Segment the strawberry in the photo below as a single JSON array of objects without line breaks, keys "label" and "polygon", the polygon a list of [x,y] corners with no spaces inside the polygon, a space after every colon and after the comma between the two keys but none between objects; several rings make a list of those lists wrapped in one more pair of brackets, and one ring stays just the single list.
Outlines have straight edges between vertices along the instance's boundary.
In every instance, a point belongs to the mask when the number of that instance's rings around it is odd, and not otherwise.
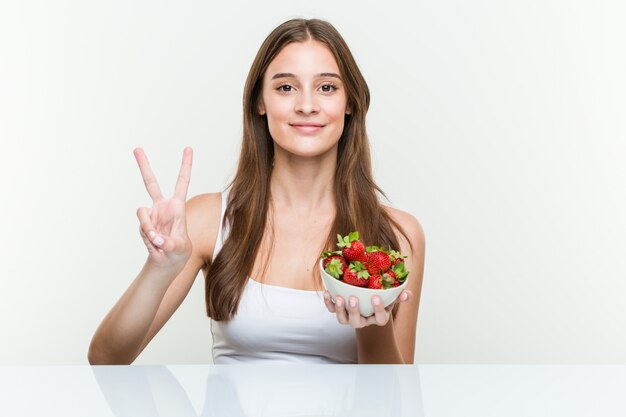
[{"label": "strawberry", "polygon": [[343,281],[348,284],[359,287],[367,287],[369,283],[369,278],[365,279],[366,278],[358,278],[356,273],[350,271],[346,271],[343,276]]},{"label": "strawberry", "polygon": [[390,268],[391,264],[389,255],[384,252],[380,251],[375,251],[373,252],[367,253],[367,268],[370,274],[374,275],[385,272]]},{"label": "strawberry", "polygon": [[343,237],[339,234],[337,235],[338,241],[337,246],[342,249],[342,253],[346,260],[351,261],[357,261],[361,262],[367,260],[364,258],[365,252],[365,247],[362,242],[359,241],[359,236],[358,232],[352,232],[347,236]]},{"label": "strawberry", "polygon": [[373,289],[382,289],[382,286],[381,279],[380,275],[371,275],[369,281],[368,288]]},{"label": "strawberry", "polygon": [[396,282],[397,281],[396,276],[396,274],[392,271],[387,271],[381,275],[381,279],[382,287],[385,289],[392,287],[395,281]]},{"label": "strawberry", "polygon": [[391,262],[391,266],[393,267],[395,265],[399,263],[404,263],[403,259],[400,259],[398,258],[396,259]]},{"label": "strawberry", "polygon": [[336,255],[332,255],[324,259],[323,263],[323,267],[326,268],[327,265],[334,259],[338,259],[341,264],[342,264],[344,268],[347,268],[347,264],[344,257],[342,255],[338,255],[334,254]]},{"label": "strawberry", "polygon": [[387,271],[383,274],[382,274],[384,277],[388,277],[392,279],[392,280],[396,280],[397,278],[397,277],[394,271],[390,270],[388,271]]},{"label": "strawberry", "polygon": [[396,287],[400,285],[400,282],[397,280],[396,279],[392,285],[392,287]]},{"label": "strawberry", "polygon": [[338,255],[335,255],[325,259],[323,262],[324,269],[327,273],[335,278],[340,279],[340,278],[348,268],[346,262],[342,256]]},{"label": "strawberry", "polygon": [[393,250],[389,251],[391,266],[393,266],[400,262],[404,262],[404,259],[406,256],[401,255],[400,252]]},{"label": "strawberry", "polygon": [[392,266],[391,271],[395,274],[395,278],[399,281],[403,283],[407,276],[408,276],[409,272],[406,268],[404,262],[400,262]]},{"label": "strawberry", "polygon": [[363,254],[352,261],[353,262],[357,262],[357,261],[361,263],[365,266],[367,265],[367,253],[363,253]]},{"label": "strawberry", "polygon": [[350,263],[349,268],[344,271],[343,277],[343,281],[348,284],[360,287],[366,287],[369,282],[369,274],[364,265],[357,261]]}]

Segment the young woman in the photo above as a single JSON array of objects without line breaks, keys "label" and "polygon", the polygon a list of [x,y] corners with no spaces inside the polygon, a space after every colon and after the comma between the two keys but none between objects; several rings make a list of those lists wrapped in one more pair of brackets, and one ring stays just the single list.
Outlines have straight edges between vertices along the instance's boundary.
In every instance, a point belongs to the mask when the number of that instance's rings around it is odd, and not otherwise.
[{"label": "young woman", "polygon": [[[139,208],[140,233],[149,252],[143,269],[96,330],[89,349],[90,364],[128,364],[134,361],[183,301],[201,269],[205,278],[206,302],[213,338],[214,363],[262,362],[355,363],[413,363],[416,325],[424,265],[424,234],[417,220],[410,214],[379,203],[384,193],[373,181],[365,119],[370,100],[369,89],[344,40],[332,25],[322,20],[293,19],[281,24],[264,41],[251,67],[244,90],[244,124],[242,148],[236,175],[224,192],[198,195],[186,201],[192,162],[192,150],[186,147],[173,198],[164,198],[144,152],[137,148],[134,153],[148,192],[154,202],[152,208]],[[331,299],[323,289],[317,264],[322,250],[335,250],[336,234],[346,235],[357,230],[363,242],[397,249],[407,257],[405,263],[410,272],[408,288],[389,307],[382,308],[379,297],[372,297],[375,314],[367,318],[359,315],[358,300]]]}]

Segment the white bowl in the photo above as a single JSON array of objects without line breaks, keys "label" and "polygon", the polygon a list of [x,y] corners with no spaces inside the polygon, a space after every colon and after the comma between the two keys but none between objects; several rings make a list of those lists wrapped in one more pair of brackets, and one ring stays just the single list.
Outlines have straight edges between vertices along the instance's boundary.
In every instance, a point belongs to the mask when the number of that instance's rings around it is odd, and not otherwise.
[{"label": "white bowl", "polygon": [[374,311],[371,301],[372,296],[377,295],[381,298],[384,306],[387,307],[400,295],[408,283],[409,277],[399,286],[386,289],[372,289],[365,287],[357,287],[343,282],[326,273],[323,267],[323,259],[320,259],[319,266],[323,283],[325,288],[330,294],[333,300],[338,295],[342,297],[346,304],[350,296],[358,297],[359,303],[360,314],[365,317],[373,315]]}]

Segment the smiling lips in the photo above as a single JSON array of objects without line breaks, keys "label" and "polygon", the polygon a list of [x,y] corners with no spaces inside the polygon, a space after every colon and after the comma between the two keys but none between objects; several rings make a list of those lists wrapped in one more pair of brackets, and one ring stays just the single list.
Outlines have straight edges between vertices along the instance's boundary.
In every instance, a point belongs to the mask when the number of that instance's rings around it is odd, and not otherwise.
[{"label": "smiling lips", "polygon": [[324,125],[320,123],[312,122],[297,122],[295,123],[291,123],[290,126],[291,126],[297,130],[302,133],[316,133],[324,127]]}]

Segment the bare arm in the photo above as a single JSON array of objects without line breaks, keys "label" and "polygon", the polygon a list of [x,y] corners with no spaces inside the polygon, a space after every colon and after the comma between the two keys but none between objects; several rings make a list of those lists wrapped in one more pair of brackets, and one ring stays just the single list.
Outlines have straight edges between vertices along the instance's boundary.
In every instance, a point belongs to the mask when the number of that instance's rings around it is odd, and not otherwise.
[{"label": "bare arm", "polygon": [[397,314],[394,319],[390,314],[388,322],[383,326],[373,325],[356,329],[359,359],[359,363],[395,363],[414,364],[414,358],[417,318],[420,300],[424,268],[425,246],[424,233],[417,219],[407,213],[395,211],[396,219],[406,230],[415,250],[411,251],[408,243],[399,232],[400,252],[404,254],[411,254],[405,259],[406,266],[410,273],[410,278],[406,290],[409,294],[409,298],[399,304]]},{"label": "bare arm", "polygon": [[198,195],[187,202],[187,222],[189,226],[189,233],[193,246],[192,256],[183,270],[172,283],[166,292],[140,348],[140,353],[160,330],[178,308],[189,292],[202,267],[205,275],[214,251],[214,245],[217,237],[221,212],[221,193],[216,193]]},{"label": "bare arm", "polygon": [[[93,336],[89,349],[88,356],[89,363],[93,365],[101,364],[129,364],[133,362],[156,333],[171,316],[187,294],[191,285],[201,266],[196,260],[190,259],[182,271],[178,274],[173,270],[162,270],[152,266],[148,260],[140,272],[119,300],[105,317]],[[162,322],[158,329],[153,329],[153,324],[167,293],[169,299],[175,299],[176,303],[160,314]]]},{"label": "bare arm", "polygon": [[[424,266],[425,244],[423,231],[417,219],[408,213],[389,208],[390,214],[404,228],[413,247],[412,252],[407,240],[400,233],[396,231],[400,246],[399,251],[404,254],[410,254],[405,261],[406,266],[410,273],[407,287],[392,304],[384,309],[379,296],[372,297],[372,302],[378,300],[378,305],[373,304],[374,315],[365,318],[359,314],[358,298],[354,298],[355,305],[346,304],[350,301],[337,296],[334,304],[330,299],[329,292],[325,291],[325,304],[329,311],[336,314],[339,323],[350,325],[355,329],[357,342],[358,358],[358,363],[413,363],[414,357],[417,316],[420,299]],[[392,315],[392,308],[399,308],[394,319]]]},{"label": "bare arm", "polygon": [[407,228],[407,233],[413,244],[414,250],[410,252],[408,245],[404,248],[402,243],[406,244],[406,241],[401,240],[401,253],[411,253],[406,262],[406,266],[411,275],[411,279],[406,288],[410,293],[408,300],[402,303],[399,308],[396,316],[393,321],[394,334],[405,364],[414,364],[415,344],[417,326],[418,312],[420,304],[424,270],[425,258],[425,238],[423,230],[417,219],[410,215],[406,214],[407,218],[401,224]]},{"label": "bare arm", "polygon": [[146,186],[154,202],[152,209],[139,209],[138,214],[141,224],[140,231],[149,255],[142,269],[126,291],[106,316],[96,331],[89,346],[88,359],[91,364],[128,364],[133,362],[181,304],[188,293],[200,269],[206,266],[207,253],[212,254],[214,237],[218,233],[215,216],[220,214],[220,194],[209,194],[195,197],[185,202],[191,164],[191,150],[185,152],[175,194],[172,199],[163,199],[142,150],[136,150],[135,155],[141,168]]}]

